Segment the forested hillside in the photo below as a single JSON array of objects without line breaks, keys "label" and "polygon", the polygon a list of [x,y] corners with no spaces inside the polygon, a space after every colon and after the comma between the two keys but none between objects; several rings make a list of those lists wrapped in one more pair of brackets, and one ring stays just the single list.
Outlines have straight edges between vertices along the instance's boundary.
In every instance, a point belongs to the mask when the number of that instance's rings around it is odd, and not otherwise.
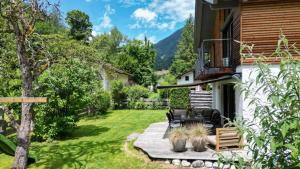
[{"label": "forested hillside", "polygon": [[182,31],[182,29],[180,29],[178,30],[169,36],[155,44],[155,48],[157,52],[157,56],[155,62],[155,69],[157,70],[168,69],[172,63],[175,54],[177,43],[181,35]]}]

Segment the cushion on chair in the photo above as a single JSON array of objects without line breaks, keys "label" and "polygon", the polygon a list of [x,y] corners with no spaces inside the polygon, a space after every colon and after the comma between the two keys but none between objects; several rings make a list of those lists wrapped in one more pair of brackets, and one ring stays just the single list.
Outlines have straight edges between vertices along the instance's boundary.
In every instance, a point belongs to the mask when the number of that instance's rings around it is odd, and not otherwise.
[{"label": "cushion on chair", "polygon": [[209,144],[215,146],[216,146],[216,135],[209,135],[208,137],[207,135],[208,143]]}]

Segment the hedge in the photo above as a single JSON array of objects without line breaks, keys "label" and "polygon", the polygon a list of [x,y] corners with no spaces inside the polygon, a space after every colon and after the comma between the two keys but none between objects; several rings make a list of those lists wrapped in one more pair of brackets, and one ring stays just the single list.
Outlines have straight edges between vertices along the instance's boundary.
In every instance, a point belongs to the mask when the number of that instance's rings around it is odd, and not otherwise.
[{"label": "hedge", "polygon": [[180,109],[187,109],[190,104],[190,89],[188,88],[174,88],[176,89],[171,89],[169,97],[170,101],[170,106],[171,108]]}]

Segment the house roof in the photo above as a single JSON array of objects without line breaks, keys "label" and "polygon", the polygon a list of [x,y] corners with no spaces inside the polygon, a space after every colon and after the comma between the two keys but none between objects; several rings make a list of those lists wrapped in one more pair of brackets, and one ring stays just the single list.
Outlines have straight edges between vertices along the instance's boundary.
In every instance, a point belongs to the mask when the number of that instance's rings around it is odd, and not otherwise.
[{"label": "house roof", "polygon": [[198,48],[202,47],[201,46],[202,41],[205,39],[211,39],[213,36],[214,24],[216,16],[216,10],[212,10],[209,3],[205,2],[202,1],[204,0],[196,0],[195,19],[195,51],[198,52]]},{"label": "house roof", "polygon": [[240,0],[196,0],[195,15],[195,45],[194,47],[196,52],[198,52],[198,48],[200,48],[201,44],[204,39],[211,39],[213,38],[214,24],[215,22],[217,9],[224,9],[236,7],[240,4]]},{"label": "house roof", "polygon": [[115,67],[112,65],[108,63],[103,62],[99,62],[100,65],[103,66],[104,69],[108,69],[120,74],[124,74],[132,77],[133,75],[129,73],[128,73],[125,71]]},{"label": "house roof", "polygon": [[226,75],[218,78],[202,81],[193,83],[178,85],[162,86],[157,86],[157,89],[174,88],[186,87],[190,87],[206,84],[215,82],[220,81],[232,79],[240,79],[241,77],[242,76],[238,73],[237,73],[230,75]]},{"label": "house roof", "polygon": [[186,71],[185,71],[176,77],[177,78],[178,78],[190,72],[194,72],[196,70],[193,68],[191,69],[190,69]]}]

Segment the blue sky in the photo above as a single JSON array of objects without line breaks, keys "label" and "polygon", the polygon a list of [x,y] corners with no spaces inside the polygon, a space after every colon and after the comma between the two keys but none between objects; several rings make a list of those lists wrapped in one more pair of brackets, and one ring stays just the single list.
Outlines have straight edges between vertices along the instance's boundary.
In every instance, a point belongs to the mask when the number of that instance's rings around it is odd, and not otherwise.
[{"label": "blue sky", "polygon": [[90,20],[93,24],[93,34],[95,35],[107,32],[114,26],[118,27],[119,30],[130,38],[143,39],[145,35],[153,42],[157,42],[166,37],[184,25],[184,21],[189,15],[194,13],[195,0],[61,0],[61,8],[63,16],[65,17],[66,13],[71,10],[76,9],[80,10],[86,13],[90,16]]}]

